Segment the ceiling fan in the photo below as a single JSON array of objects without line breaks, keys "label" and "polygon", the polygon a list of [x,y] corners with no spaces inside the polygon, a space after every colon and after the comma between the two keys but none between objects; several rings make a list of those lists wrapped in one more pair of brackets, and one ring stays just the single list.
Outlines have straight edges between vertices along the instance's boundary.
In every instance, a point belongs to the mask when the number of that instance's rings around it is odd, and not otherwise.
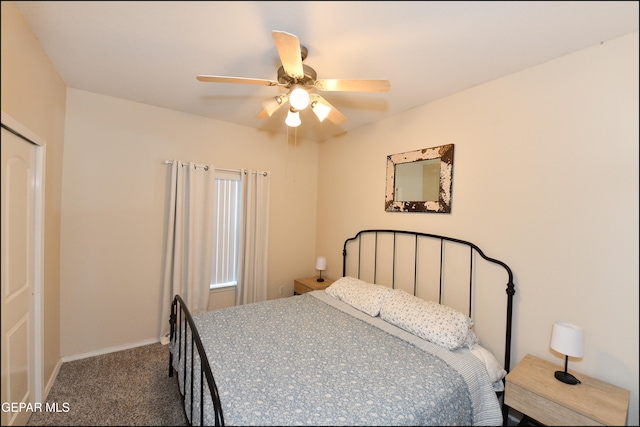
[{"label": "ceiling fan", "polygon": [[290,106],[286,122],[289,127],[295,127],[301,124],[299,112],[309,106],[321,122],[326,118],[338,126],[348,119],[315,91],[382,92],[388,92],[390,88],[389,80],[377,79],[317,79],[317,71],[303,63],[307,56],[308,52],[307,48],[301,45],[297,36],[281,31],[272,31],[272,36],[282,64],[277,73],[277,80],[205,75],[198,75],[197,80],[204,82],[211,82],[279,86],[289,89],[288,93],[278,95],[262,102],[263,109],[255,118],[265,119],[269,117],[288,101]]}]

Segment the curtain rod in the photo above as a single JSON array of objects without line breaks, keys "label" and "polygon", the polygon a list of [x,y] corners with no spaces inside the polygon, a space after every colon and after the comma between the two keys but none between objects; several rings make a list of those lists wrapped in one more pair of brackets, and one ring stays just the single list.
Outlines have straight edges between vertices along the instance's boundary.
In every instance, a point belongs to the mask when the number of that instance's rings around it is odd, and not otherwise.
[{"label": "curtain rod", "polygon": [[[237,169],[213,168],[217,171],[228,172],[236,172],[240,174],[241,170]],[[165,160],[164,159],[163,164],[168,165],[173,164],[173,161],[169,160]],[[269,172],[265,171],[261,172],[256,171],[252,171],[252,173],[261,173],[265,176],[267,176]],[[202,167],[206,169],[204,170],[208,170],[208,165],[203,165],[195,164],[195,167]]]}]

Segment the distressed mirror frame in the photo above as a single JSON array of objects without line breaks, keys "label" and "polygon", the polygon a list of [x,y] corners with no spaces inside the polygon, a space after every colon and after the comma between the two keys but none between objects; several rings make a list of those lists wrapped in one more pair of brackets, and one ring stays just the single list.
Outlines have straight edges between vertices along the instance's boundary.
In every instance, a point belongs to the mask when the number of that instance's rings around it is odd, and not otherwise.
[{"label": "distressed mirror frame", "polygon": [[[395,154],[387,156],[386,175],[385,210],[388,212],[425,212],[450,213],[451,209],[452,182],[453,172],[454,144],[450,144],[423,149],[402,153]],[[399,164],[409,163],[433,159],[440,159],[439,192],[438,201],[400,201],[394,200],[395,194],[395,167]]]}]

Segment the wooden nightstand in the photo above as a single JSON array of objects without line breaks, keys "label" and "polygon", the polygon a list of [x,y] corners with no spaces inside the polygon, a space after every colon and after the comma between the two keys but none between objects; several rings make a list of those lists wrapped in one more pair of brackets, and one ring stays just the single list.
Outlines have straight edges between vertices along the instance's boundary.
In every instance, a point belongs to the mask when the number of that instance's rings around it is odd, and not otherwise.
[{"label": "wooden nightstand", "polygon": [[294,295],[303,294],[315,290],[321,290],[325,289],[335,281],[325,278],[323,282],[318,282],[316,277],[312,277],[296,279],[294,281]]},{"label": "wooden nightstand", "polygon": [[566,384],[553,377],[556,370],[565,371],[563,367],[528,354],[506,377],[504,404],[545,425],[570,425],[574,426],[585,425],[626,425],[630,393],[629,391],[570,370],[582,383],[575,385]]}]

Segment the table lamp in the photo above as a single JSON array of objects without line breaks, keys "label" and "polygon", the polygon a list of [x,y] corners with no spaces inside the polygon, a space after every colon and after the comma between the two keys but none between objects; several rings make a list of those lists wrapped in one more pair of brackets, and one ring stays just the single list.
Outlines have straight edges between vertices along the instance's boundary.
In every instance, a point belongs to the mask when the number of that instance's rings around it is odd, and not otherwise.
[{"label": "table lamp", "polygon": [[319,270],[320,274],[319,279],[318,277],[317,282],[323,282],[324,280],[322,277],[322,271],[327,269],[326,268],[326,257],[321,256],[317,258],[316,263],[316,269]]},{"label": "table lamp", "polygon": [[583,352],[584,334],[581,328],[573,324],[562,321],[556,321],[553,326],[551,341],[551,348],[556,351],[565,355],[565,366],[564,371],[555,371],[555,378],[567,384],[575,385],[580,383],[580,380],[567,372],[568,362],[568,357],[583,357]]}]

